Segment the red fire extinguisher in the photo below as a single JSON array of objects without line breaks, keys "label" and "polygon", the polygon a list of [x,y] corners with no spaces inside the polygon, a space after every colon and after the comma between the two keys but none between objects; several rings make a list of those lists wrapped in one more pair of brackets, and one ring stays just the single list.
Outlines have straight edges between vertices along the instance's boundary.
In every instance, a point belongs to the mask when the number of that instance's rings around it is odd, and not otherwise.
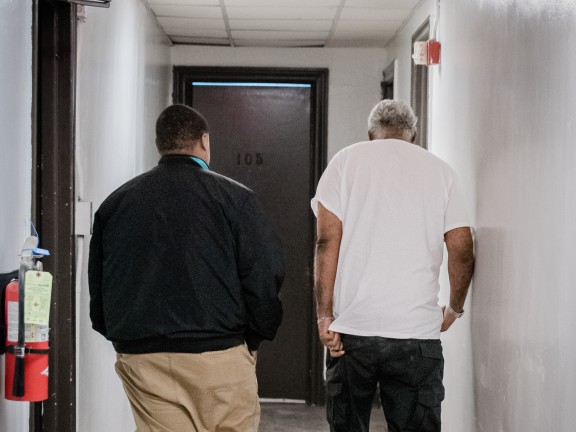
[{"label": "red fire extinguisher", "polygon": [[37,248],[38,242],[37,235],[28,238],[24,244],[18,278],[12,281],[6,286],[5,295],[5,319],[6,323],[5,354],[5,395],[6,399],[17,401],[39,402],[48,399],[49,343],[48,337],[49,333],[48,325],[25,323],[24,314],[25,285],[27,274],[41,274],[42,264],[35,261],[50,252]]},{"label": "red fire extinguisher", "polygon": [[[36,402],[48,399],[48,378],[49,352],[48,329],[42,326],[26,325],[26,342],[23,350],[17,347],[18,339],[18,281],[13,281],[6,287],[5,310],[7,334],[6,339],[5,396],[8,400]],[[23,363],[21,367],[17,367],[17,363]],[[21,373],[16,371],[22,368]]]}]

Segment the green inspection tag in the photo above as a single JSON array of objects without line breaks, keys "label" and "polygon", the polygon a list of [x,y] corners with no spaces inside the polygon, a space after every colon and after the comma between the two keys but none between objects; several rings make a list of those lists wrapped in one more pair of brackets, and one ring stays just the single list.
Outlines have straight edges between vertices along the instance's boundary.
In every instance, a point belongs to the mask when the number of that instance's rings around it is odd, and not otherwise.
[{"label": "green inspection tag", "polygon": [[25,299],[24,322],[27,324],[49,325],[49,318],[53,276],[48,272],[42,272],[30,270],[26,272],[25,283]]}]

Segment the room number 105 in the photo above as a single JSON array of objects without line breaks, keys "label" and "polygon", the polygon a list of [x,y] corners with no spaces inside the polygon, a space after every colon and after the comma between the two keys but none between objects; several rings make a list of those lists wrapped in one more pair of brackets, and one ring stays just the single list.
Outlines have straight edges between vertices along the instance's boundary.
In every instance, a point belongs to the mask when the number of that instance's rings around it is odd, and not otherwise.
[{"label": "room number 105", "polygon": [[261,153],[238,153],[237,156],[237,164],[240,165],[262,165],[264,161],[263,160],[263,154]]}]

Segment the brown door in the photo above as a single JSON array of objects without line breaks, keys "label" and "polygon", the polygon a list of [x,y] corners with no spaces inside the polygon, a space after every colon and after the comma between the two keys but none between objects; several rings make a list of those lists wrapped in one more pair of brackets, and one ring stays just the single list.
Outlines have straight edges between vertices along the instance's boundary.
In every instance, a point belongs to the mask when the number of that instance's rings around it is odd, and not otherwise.
[{"label": "brown door", "polygon": [[312,303],[310,277],[313,247],[311,243],[313,236],[310,220],[309,202],[312,191],[311,170],[312,149],[311,140],[311,85],[302,85],[239,83],[205,83],[193,84],[192,105],[206,116],[210,126],[211,152],[211,170],[239,181],[255,191],[263,203],[283,243],[286,256],[286,277],[281,293],[284,309],[284,319],[275,341],[261,344],[257,367],[261,398],[308,400],[310,360],[309,344],[311,328]]}]

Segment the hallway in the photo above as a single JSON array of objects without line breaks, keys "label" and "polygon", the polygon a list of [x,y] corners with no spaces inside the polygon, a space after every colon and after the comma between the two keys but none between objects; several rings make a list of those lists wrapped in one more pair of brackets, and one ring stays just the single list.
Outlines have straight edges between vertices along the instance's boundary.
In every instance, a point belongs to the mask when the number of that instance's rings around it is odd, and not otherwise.
[{"label": "hallway", "polygon": [[[263,403],[262,406],[260,427],[258,432],[325,432],[329,430],[326,420],[326,416],[325,407],[311,406],[307,406],[303,404],[283,404]],[[387,432],[385,420],[380,408],[374,407],[371,418],[370,428],[374,432]]]},{"label": "hallway", "polygon": [[[323,96],[313,100],[324,108],[316,129],[306,135],[325,140],[315,155],[323,166],[339,151],[366,138],[366,116],[385,93],[418,107],[427,137],[427,150],[453,166],[475,222],[476,272],[462,318],[442,338],[445,362],[442,420],[444,432],[573,432],[572,410],[576,403],[576,339],[572,334],[576,324],[576,265],[576,58],[571,54],[576,43],[576,1],[565,0],[111,0],[109,8],[83,7],[74,0],[0,0],[0,180],[1,272],[13,271],[31,220],[43,228],[40,247],[51,248],[52,256],[43,262],[54,275],[51,332],[50,400],[32,407],[32,419],[45,421],[42,432],[133,432],[135,428],[128,401],[114,371],[115,349],[91,328],[87,268],[92,213],[117,186],[157,165],[154,124],[159,113],[175,99],[174,67],[244,70],[309,70],[324,73]],[[325,431],[324,408],[302,405],[262,405],[262,431]],[[301,378],[308,403],[323,399],[322,353],[313,333],[293,341],[303,352],[297,358],[308,368]],[[40,426],[30,426],[30,405],[0,398],[0,432],[40,432]],[[414,41],[434,38],[441,43],[440,65],[416,66],[412,59]],[[248,157],[237,152],[225,155],[250,176],[261,150],[251,148]],[[439,273],[438,304],[447,304],[451,288],[446,268]],[[295,309],[308,329],[316,327],[312,311]],[[61,11],[54,21],[44,22],[39,7]],[[311,287],[299,282],[292,291],[311,296]],[[312,189],[315,180],[303,181],[304,170],[292,173]],[[374,413],[374,430],[381,430],[383,419]],[[38,22],[44,31],[53,29],[52,37],[39,37]],[[0,389],[4,383],[4,359],[0,357]],[[314,251],[295,248],[290,252],[309,256]],[[291,146],[283,146],[282,157],[291,157]],[[298,274],[304,279],[313,274],[311,267]]]}]

